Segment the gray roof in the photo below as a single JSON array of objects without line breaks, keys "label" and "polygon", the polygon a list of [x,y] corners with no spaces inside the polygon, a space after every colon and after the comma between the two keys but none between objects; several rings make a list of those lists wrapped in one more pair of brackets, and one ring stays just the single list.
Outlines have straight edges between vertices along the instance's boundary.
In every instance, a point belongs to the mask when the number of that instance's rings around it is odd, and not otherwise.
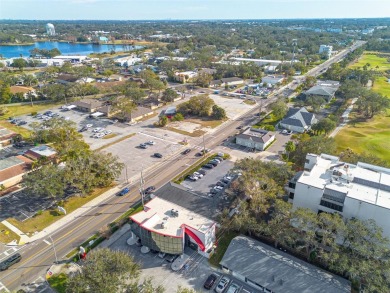
[{"label": "gray roof", "polygon": [[15,156],[11,156],[13,157],[10,157],[0,160],[0,170],[4,170],[12,167],[17,165],[24,164],[24,161]]},{"label": "gray roof", "polygon": [[169,182],[154,192],[154,195],[181,206],[187,209],[195,212],[212,220],[216,215],[215,211],[212,207],[212,201],[208,198],[200,196],[188,190],[184,187],[180,185],[170,182]]},{"label": "gray roof", "polygon": [[243,79],[236,77],[232,77],[228,78],[223,78],[220,80],[224,83],[232,82],[236,81],[240,81],[243,82]]},{"label": "gray roof", "polygon": [[314,95],[327,96],[329,97],[334,95],[338,88],[333,87],[329,86],[318,85],[314,86],[308,90],[306,92],[307,95]]},{"label": "gray roof", "polygon": [[307,111],[306,108],[302,107],[303,108],[290,108],[287,113],[285,117],[280,123],[282,124],[301,127],[311,126],[313,124],[317,122],[317,119],[316,119],[314,114]]},{"label": "gray roof", "polygon": [[270,140],[275,136],[275,133],[273,132],[261,129],[249,128],[243,133],[236,136],[236,137],[244,139],[248,139],[253,141],[255,142],[266,143]]},{"label": "gray roof", "polygon": [[258,284],[275,292],[294,293],[310,293],[314,292],[319,293],[334,293],[351,292],[350,282],[342,278],[332,274],[287,254],[279,250],[248,237],[238,236],[232,240],[220,264]]},{"label": "gray roof", "polygon": [[103,102],[100,101],[96,99],[83,99],[72,103],[78,107],[90,109],[90,110],[93,109],[98,108],[103,106]]}]

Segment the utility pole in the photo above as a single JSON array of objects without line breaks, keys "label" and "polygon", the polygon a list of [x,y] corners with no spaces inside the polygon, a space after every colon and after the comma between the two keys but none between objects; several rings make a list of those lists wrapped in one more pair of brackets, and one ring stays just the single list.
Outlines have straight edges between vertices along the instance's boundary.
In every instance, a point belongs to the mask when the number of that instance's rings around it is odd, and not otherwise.
[{"label": "utility pole", "polygon": [[205,141],[204,136],[204,132],[202,136],[203,140],[203,156],[205,156],[206,152]]},{"label": "utility pole", "polygon": [[139,192],[140,190],[141,199],[143,208],[143,210],[145,206],[144,205],[144,184],[143,171],[143,167],[142,165],[141,172],[140,187]]},{"label": "utility pole", "polygon": [[127,185],[129,183],[128,176],[127,164],[126,166],[125,164],[125,173]]},{"label": "utility pole", "polygon": [[297,39],[293,39],[292,41],[293,49],[293,54],[292,59],[290,64],[292,67],[293,62],[295,59],[295,51],[297,44]]},{"label": "utility pole", "polygon": [[54,252],[56,261],[57,264],[58,262],[58,260],[56,251],[54,242],[51,235],[50,237],[49,235],[49,237],[51,240]]}]

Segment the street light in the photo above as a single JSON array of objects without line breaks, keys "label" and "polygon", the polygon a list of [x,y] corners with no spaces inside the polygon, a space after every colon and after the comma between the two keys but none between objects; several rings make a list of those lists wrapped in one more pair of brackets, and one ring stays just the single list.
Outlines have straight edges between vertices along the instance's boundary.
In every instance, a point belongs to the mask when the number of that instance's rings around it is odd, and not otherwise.
[{"label": "street light", "polygon": [[52,236],[49,236],[49,237],[51,240],[54,252],[56,261],[57,264],[58,262],[58,260],[56,251],[53,239],[52,240]]}]

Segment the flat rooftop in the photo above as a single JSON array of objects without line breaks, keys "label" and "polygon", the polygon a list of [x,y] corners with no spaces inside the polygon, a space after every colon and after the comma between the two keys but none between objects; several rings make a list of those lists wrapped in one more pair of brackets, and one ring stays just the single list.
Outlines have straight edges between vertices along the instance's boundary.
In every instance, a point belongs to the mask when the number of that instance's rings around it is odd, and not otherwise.
[{"label": "flat rooftop", "polygon": [[[321,189],[325,188],[345,193],[347,197],[366,202],[375,205],[390,209],[390,169],[380,167],[359,162],[357,165],[335,161],[322,155],[317,157],[317,162],[310,171],[304,171],[297,182]],[[334,171],[341,173],[343,176],[334,176]]]},{"label": "flat rooftop", "polygon": [[314,292],[319,293],[347,293],[351,292],[351,287],[350,282],[343,278],[339,277],[296,258],[290,255],[258,241],[244,236],[237,236],[231,242],[220,263],[220,264],[260,285],[269,289],[275,292],[294,293],[298,292],[303,293],[310,293]]},{"label": "flat rooftop", "polygon": [[53,149],[46,145],[42,145],[30,149],[30,151],[31,151],[42,156],[50,157],[51,156],[56,154],[56,151]]},{"label": "flat rooftop", "polygon": [[181,237],[184,232],[183,225],[186,225],[203,233],[205,233],[215,222],[194,212],[159,197],[155,197],[145,205],[145,211],[142,211],[130,217],[134,221],[140,224],[140,226],[145,228],[150,231],[175,237]]}]

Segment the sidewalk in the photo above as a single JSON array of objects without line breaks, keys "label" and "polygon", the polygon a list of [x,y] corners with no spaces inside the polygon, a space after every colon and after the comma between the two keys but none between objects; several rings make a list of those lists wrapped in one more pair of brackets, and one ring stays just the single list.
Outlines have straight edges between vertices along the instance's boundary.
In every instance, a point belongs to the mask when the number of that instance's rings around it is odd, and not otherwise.
[{"label": "sidewalk", "polygon": [[359,98],[354,98],[351,103],[351,104],[345,111],[342,116],[343,120],[343,122],[338,125],[329,135],[329,137],[333,137],[336,136],[339,131],[348,123],[349,119],[349,115],[352,110],[354,105],[358,99]]}]

